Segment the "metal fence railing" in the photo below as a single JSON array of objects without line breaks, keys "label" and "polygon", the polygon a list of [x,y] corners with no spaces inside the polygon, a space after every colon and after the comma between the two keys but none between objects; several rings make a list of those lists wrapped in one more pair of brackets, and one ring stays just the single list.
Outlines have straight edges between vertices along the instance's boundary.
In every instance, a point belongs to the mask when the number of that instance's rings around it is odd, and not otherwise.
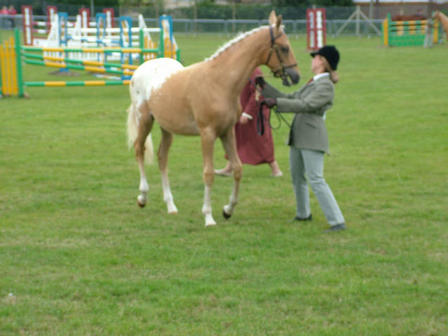
[{"label": "metal fence railing", "polygon": [[[173,19],[173,30],[177,33],[186,33],[190,34],[205,33],[232,34],[243,31],[247,31],[257,27],[269,23],[265,20],[216,20],[200,19],[196,20],[184,19]],[[346,23],[346,28],[339,34],[344,35],[352,35],[367,36],[378,35],[366,21],[361,20],[357,21],[355,20],[347,23],[347,20],[327,20],[327,33],[331,36],[337,36],[340,28]],[[289,35],[302,35],[306,34],[306,20],[284,20],[285,29]],[[381,31],[382,20],[371,20],[371,23]]]},{"label": "metal fence railing", "polygon": [[[238,32],[247,31],[269,22],[266,20],[253,20],[249,19],[245,20],[237,19],[238,20],[226,19],[179,19],[173,18],[173,30],[175,34],[204,34],[209,33],[231,35]],[[354,20],[347,23],[347,20],[335,19],[327,20],[327,35],[332,36],[337,35],[339,29],[346,23],[346,28],[339,34],[344,35],[352,35],[367,36],[378,35],[366,21],[362,20],[358,21]],[[306,20],[300,19],[298,20],[284,20],[285,29],[289,35],[296,36],[306,34]],[[11,30],[15,27],[22,28],[22,15],[16,15],[14,16],[4,16],[0,18],[0,29],[7,30]],[[159,23],[157,18],[146,18],[145,21],[148,27],[157,27]],[[382,20],[370,20],[381,32],[381,26]],[[33,15],[34,21],[46,21],[46,16]],[[68,21],[75,21],[76,19],[73,15]],[[137,18],[133,24],[137,27]]]}]

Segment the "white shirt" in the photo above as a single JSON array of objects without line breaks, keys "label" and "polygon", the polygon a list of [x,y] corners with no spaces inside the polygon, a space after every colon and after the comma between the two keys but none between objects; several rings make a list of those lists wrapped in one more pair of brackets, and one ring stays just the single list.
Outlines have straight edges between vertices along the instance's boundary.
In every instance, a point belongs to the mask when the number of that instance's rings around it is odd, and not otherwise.
[{"label": "white shirt", "polygon": [[318,74],[313,77],[313,81],[315,81],[323,77],[331,75],[327,72],[322,73]]}]

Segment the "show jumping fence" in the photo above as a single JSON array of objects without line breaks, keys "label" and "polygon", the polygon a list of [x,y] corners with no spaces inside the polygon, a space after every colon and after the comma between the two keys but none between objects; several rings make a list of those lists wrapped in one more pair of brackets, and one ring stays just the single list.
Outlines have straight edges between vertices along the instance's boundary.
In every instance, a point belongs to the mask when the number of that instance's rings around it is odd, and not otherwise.
[{"label": "show jumping fence", "polygon": [[307,46],[308,50],[316,50],[322,48],[326,43],[326,28],[327,24],[326,19],[326,13],[325,8],[311,8],[307,10]]},{"label": "show jumping fence", "polygon": [[440,24],[438,20],[430,21],[432,20],[422,20],[400,21],[393,21],[390,14],[388,14],[382,25],[384,46],[424,46],[428,39],[432,39],[433,44],[439,43],[440,37]]},{"label": "show jumping fence", "polygon": [[[160,32],[160,41],[157,48],[143,48],[143,38],[141,44],[142,48],[69,48],[65,47],[43,48],[38,47],[22,46],[20,42],[20,31],[16,29],[13,37],[6,41],[0,47],[0,95],[7,96],[14,96],[25,97],[25,87],[54,87],[77,86],[95,86],[128,85],[130,81],[129,78],[138,65],[107,62],[107,55],[114,53],[127,54],[131,60],[136,54],[140,64],[146,60],[148,55],[154,55],[150,57],[166,57],[179,58],[179,53],[173,55],[170,50],[165,50],[165,42],[163,28]],[[26,64],[76,70],[83,70],[95,73],[104,74],[117,75],[121,76],[121,80],[64,81],[23,81],[22,62]],[[91,53],[97,55],[97,61],[88,60],[73,59],[66,57],[72,53]]]}]

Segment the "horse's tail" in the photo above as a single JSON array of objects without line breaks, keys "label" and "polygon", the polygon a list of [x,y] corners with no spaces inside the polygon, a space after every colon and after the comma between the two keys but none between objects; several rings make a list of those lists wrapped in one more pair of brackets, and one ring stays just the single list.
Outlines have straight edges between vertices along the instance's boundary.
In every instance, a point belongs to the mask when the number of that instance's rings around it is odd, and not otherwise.
[{"label": "horse's tail", "polygon": [[[128,115],[127,124],[128,147],[133,148],[136,139],[138,134],[138,128],[139,120],[137,108],[134,103],[132,103],[127,110]],[[145,150],[144,155],[145,159],[148,164],[152,164],[154,159],[154,155],[152,137],[150,132],[145,141]]]}]

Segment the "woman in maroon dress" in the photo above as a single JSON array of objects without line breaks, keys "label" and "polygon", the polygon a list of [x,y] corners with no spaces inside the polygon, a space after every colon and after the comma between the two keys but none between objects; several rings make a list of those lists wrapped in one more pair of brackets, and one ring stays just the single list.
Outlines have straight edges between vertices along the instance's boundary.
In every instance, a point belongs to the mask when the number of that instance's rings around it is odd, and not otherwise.
[{"label": "woman in maroon dress", "polygon": [[[260,164],[267,163],[271,166],[272,176],[276,177],[283,176],[274,156],[274,147],[272,133],[269,124],[269,108],[264,105],[263,110],[265,125],[265,132],[261,137],[257,132],[256,121],[258,117],[259,105],[264,98],[261,96],[257,98],[257,94],[255,83],[255,78],[264,76],[260,68],[256,68],[248,82],[244,88],[240,96],[240,100],[243,112],[238,123],[235,126],[236,143],[239,157],[243,164],[259,165]],[[215,174],[223,176],[231,176],[232,170],[228,161],[226,167],[222,169],[215,170]]]}]

